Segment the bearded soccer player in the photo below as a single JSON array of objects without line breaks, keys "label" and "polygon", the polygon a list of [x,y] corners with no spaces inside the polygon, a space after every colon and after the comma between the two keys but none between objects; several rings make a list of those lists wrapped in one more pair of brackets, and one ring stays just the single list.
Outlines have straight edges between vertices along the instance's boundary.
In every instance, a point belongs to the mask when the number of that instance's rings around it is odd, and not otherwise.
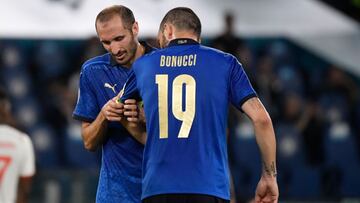
[{"label": "bearded soccer player", "polygon": [[122,126],[118,121],[121,120],[120,114],[122,114],[123,108],[122,104],[116,103],[115,98],[119,93],[128,77],[132,63],[138,58],[153,49],[144,43],[139,43],[138,38],[139,27],[131,10],[124,6],[111,6],[103,10],[97,15],[95,24],[98,37],[104,47],[108,52],[107,54],[90,59],[83,64],[80,76],[80,81],[79,98],[73,114],[74,118],[82,121],[82,135],[84,143],[86,149],[93,151],[98,148],[102,148],[102,160],[99,180],[96,198],[97,203],[113,202],[132,203],[136,203],[140,202],[141,190],[141,172],[143,149],[143,145],[132,137]]},{"label": "bearded soccer player", "polygon": [[147,139],[145,146],[143,166],[142,199],[144,203],[213,203],[228,202],[230,198],[230,189],[226,140],[226,130],[228,106],[230,102],[250,118],[254,127],[256,137],[263,160],[263,171],[256,190],[255,202],[277,202],[279,194],[276,177],[276,145],[274,131],[270,117],[254,91],[242,66],[234,56],[199,44],[201,29],[201,24],[199,19],[191,9],[180,7],[169,11],[162,20],[159,31],[160,46],[164,48],[142,57],[134,63],[121,100],[126,102],[131,99],[143,100],[146,119]]}]

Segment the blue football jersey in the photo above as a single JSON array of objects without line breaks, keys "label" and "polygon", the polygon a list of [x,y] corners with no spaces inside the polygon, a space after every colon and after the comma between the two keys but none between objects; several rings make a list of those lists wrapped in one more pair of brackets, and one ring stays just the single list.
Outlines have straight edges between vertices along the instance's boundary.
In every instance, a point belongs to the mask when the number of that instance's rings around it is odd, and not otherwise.
[{"label": "blue football jersey", "polygon": [[145,147],[143,168],[142,199],[159,194],[182,193],[192,193],[210,195],[225,199],[230,199],[230,191],[226,137],[228,108],[230,102],[240,109],[243,103],[250,98],[257,96],[240,63],[232,55],[201,45],[190,39],[178,39],[170,42],[168,47],[154,52],[143,57],[134,63],[128,80],[125,86],[125,92],[122,98],[122,102],[129,98],[143,98],[148,139]]},{"label": "blue football jersey", "polygon": [[[96,203],[111,202],[134,203],[139,203],[141,195],[142,163],[143,152],[144,146],[134,139],[120,123],[116,122],[110,122],[108,126],[106,138],[102,146],[102,161],[96,199]],[[106,54],[94,58],[84,63],[80,75],[80,82],[78,102],[73,113],[74,118],[82,121],[91,122],[95,119],[107,101],[118,95],[129,75],[130,69],[120,66],[112,59],[110,54]],[[147,52],[152,50],[149,46],[145,46]]]}]

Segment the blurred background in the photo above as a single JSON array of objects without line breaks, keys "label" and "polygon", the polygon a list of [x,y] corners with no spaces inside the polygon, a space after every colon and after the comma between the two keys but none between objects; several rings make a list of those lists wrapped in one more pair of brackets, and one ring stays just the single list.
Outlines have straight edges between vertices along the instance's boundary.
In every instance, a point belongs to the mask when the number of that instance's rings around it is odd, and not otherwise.
[{"label": "blurred background", "polygon": [[[240,60],[259,96],[271,115],[275,128],[278,147],[278,178],[280,193],[280,202],[360,202],[360,4],[359,0],[300,0],[294,1],[280,0],[150,0],[106,1],[84,0],[11,0],[0,6],[0,83],[11,97],[14,115],[21,129],[30,135],[35,147],[37,170],[31,194],[31,203],[71,203],[94,202],[97,184],[101,152],[91,153],[84,149],[80,133],[80,123],[70,118],[77,99],[79,73],[82,62],[105,51],[96,37],[94,23],[97,13],[105,7],[114,4],[122,4],[132,9],[140,27],[140,38],[157,47],[156,36],[160,21],[167,11],[176,6],[189,6],[199,15],[203,26],[202,43],[232,53]],[[251,123],[241,112],[230,109],[229,120],[229,158],[238,202],[248,202],[253,196],[260,174],[261,163]]]}]

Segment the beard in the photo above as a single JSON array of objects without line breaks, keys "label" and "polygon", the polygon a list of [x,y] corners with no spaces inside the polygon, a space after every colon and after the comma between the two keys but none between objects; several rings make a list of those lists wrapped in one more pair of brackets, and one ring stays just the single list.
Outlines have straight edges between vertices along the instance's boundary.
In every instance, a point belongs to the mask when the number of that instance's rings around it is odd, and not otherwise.
[{"label": "beard", "polygon": [[164,34],[160,34],[159,39],[159,44],[160,48],[162,48],[166,47],[169,43],[170,42],[166,39]]},{"label": "beard", "polygon": [[131,66],[131,64],[134,60],[137,48],[137,43],[134,39],[134,37],[132,34],[131,39],[126,49],[123,57],[119,59],[118,57],[114,56],[115,59],[118,64],[124,66]]}]

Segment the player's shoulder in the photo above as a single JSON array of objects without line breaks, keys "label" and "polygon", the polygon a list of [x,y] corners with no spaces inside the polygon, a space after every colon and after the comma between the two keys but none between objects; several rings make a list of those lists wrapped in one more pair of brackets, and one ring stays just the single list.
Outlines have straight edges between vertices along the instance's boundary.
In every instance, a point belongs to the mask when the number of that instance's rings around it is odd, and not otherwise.
[{"label": "player's shoulder", "polygon": [[145,54],[140,57],[136,60],[135,60],[134,64],[137,63],[143,63],[145,61],[152,60],[150,59],[156,55],[155,53],[160,50],[162,49],[159,49],[152,47],[148,49],[145,53]]},{"label": "player's shoulder", "polygon": [[152,50],[149,52],[145,54],[141,57],[135,61],[134,65],[139,64],[145,63],[150,61],[154,59],[157,59],[159,55],[166,54],[167,54],[169,50],[167,49],[169,48],[164,48],[160,49],[152,47]]},{"label": "player's shoulder", "polygon": [[85,70],[91,69],[98,68],[100,64],[101,65],[109,65],[110,63],[110,57],[111,57],[109,53],[105,53],[107,54],[100,55],[89,59],[83,63],[82,67],[82,71],[87,71]]},{"label": "player's shoulder", "polygon": [[150,61],[154,59],[154,58],[157,54],[158,51],[161,51],[161,49],[153,48],[152,46],[152,50],[144,54],[144,55],[140,57],[136,60],[135,61],[132,66],[132,69],[135,70],[140,66],[143,64],[145,64]]},{"label": "player's shoulder", "polygon": [[147,57],[151,56],[154,51],[158,50],[158,49],[150,45],[146,42],[144,41],[140,41],[140,43],[144,48],[145,50],[143,55],[136,59],[132,65],[132,70],[137,69],[136,67],[138,67],[140,63],[141,65],[143,62],[144,61],[148,61],[149,59]]},{"label": "player's shoulder", "polygon": [[216,57],[213,59],[219,60],[223,59],[221,60],[229,61],[236,60],[236,57],[231,54],[220,50],[215,48],[209,47],[204,45],[200,45],[199,48],[199,52],[205,53],[204,54],[209,56],[209,58],[212,57]]},{"label": "player's shoulder", "polygon": [[16,141],[21,142],[31,142],[31,141],[28,135],[25,133],[15,128],[8,125],[0,125],[0,134],[8,135],[8,136]]},{"label": "player's shoulder", "polygon": [[[198,50],[197,51],[198,53],[206,55],[206,57],[210,59],[214,59],[218,61],[223,61],[227,63],[230,63],[237,60],[236,57],[229,53],[224,52],[220,50],[210,47],[202,45],[198,46],[196,46]],[[176,48],[177,47],[166,47],[168,48],[159,49],[155,49],[151,52],[144,55],[138,59],[134,62],[133,67],[135,67],[135,69],[143,64],[145,65],[149,62],[155,59],[159,59],[159,56],[164,55],[172,54]]]}]

